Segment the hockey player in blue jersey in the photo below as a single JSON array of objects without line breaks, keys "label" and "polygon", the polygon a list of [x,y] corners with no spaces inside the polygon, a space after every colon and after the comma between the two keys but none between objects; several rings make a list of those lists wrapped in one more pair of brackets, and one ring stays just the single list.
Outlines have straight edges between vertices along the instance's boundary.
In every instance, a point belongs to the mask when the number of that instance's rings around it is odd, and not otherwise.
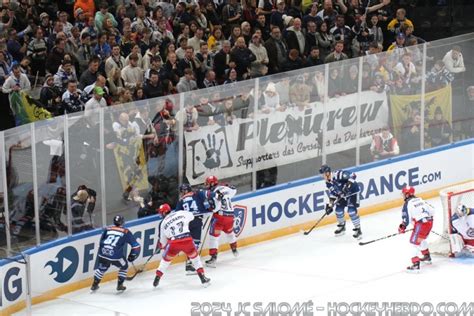
[{"label": "hockey player in blue jersey", "polygon": [[[203,224],[203,215],[210,212],[214,209],[214,199],[215,193],[208,190],[203,190],[193,191],[192,187],[188,184],[181,184],[179,190],[181,195],[175,209],[176,211],[183,210],[191,212],[194,216],[194,220],[191,221],[189,225],[189,230],[197,249],[200,247]],[[197,273],[189,259],[187,259],[185,268],[187,274],[191,275]]]},{"label": "hockey player in blue jersey", "polygon": [[357,176],[355,174],[345,170],[338,170],[333,173],[331,169],[328,165],[322,165],[319,171],[324,177],[329,194],[329,202],[326,206],[326,214],[328,215],[332,212],[334,207],[338,223],[335,233],[336,236],[340,236],[344,234],[345,230],[345,225],[344,212],[346,207],[354,227],[353,231],[354,231],[353,237],[357,239],[362,239],[362,234],[360,226],[360,219],[357,210],[359,206],[359,193],[360,189],[358,184],[355,180]]},{"label": "hockey player in blue jersey", "polygon": [[[114,226],[106,227],[101,237],[98,254],[98,267],[95,271],[94,276],[94,280],[90,290],[94,291],[99,288],[99,284],[106,271],[109,269],[110,265],[113,265],[119,268],[118,277],[117,291],[123,291],[127,289],[123,284],[127,274],[128,264],[127,260],[132,263],[137,258],[140,252],[140,246],[133,235],[128,229],[123,227],[124,221],[124,217],[120,215],[116,215],[113,220]],[[127,259],[125,257],[125,252],[124,254],[126,243],[132,247]]]}]

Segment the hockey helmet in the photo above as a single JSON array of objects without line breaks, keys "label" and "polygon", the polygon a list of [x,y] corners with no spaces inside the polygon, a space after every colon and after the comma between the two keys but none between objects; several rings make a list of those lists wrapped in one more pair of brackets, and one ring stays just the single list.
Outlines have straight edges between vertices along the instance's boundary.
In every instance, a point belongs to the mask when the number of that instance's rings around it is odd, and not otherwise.
[{"label": "hockey helmet", "polygon": [[163,216],[169,213],[170,211],[171,213],[171,206],[170,208],[169,204],[165,203],[161,205],[160,205],[158,209],[158,213]]},{"label": "hockey helmet", "polygon": [[321,166],[319,170],[320,175],[321,174],[324,174],[328,172],[331,172],[331,168],[327,165],[325,164]]},{"label": "hockey helmet", "polygon": [[415,195],[415,191],[414,187],[409,186],[405,186],[402,190],[402,193],[405,198],[406,199],[410,197],[413,197]]},{"label": "hockey helmet", "polygon": [[218,180],[216,176],[208,176],[205,181],[205,184],[211,187],[216,186],[218,184]]},{"label": "hockey helmet", "polygon": [[179,187],[179,192],[183,193],[187,193],[192,191],[192,189],[191,185],[187,184],[181,184]]},{"label": "hockey helmet", "polygon": [[464,205],[460,203],[457,207],[456,209],[456,213],[457,213],[459,217],[462,217],[466,215],[468,211],[467,207]]},{"label": "hockey helmet", "polygon": [[125,221],[123,216],[121,215],[116,215],[113,220],[114,225],[117,226],[123,226],[124,222]]}]

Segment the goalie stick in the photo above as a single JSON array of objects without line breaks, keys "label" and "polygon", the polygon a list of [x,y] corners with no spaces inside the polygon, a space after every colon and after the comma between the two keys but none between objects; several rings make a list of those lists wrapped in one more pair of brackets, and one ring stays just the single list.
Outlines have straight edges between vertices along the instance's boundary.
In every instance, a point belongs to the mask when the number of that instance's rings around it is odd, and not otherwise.
[{"label": "goalie stick", "polygon": [[[379,238],[370,241],[364,242],[359,242],[359,246],[360,244],[361,246],[365,245],[378,241],[390,238],[404,233],[395,233],[393,234],[392,234]],[[407,229],[409,230],[405,230],[405,232],[411,231],[414,229]]]}]

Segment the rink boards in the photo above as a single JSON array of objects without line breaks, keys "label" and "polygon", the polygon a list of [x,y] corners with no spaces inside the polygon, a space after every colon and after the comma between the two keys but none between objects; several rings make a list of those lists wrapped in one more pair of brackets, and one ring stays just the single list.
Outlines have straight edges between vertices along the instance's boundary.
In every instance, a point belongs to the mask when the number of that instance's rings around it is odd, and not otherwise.
[{"label": "rink boards", "polygon": [[[394,158],[386,161],[372,163],[352,169],[357,175],[357,180],[363,189],[360,195],[361,213],[368,214],[401,205],[400,189],[407,184],[415,187],[418,194],[426,198],[437,196],[440,188],[468,181],[474,179],[474,139],[441,147]],[[322,216],[325,203],[325,185],[321,177],[314,177],[288,183],[250,193],[240,195],[234,199],[234,205],[236,217],[235,232],[239,237],[239,246],[247,245],[294,233],[310,227]],[[31,291],[34,303],[42,302],[71,291],[90,286],[101,229],[54,241],[26,251],[31,263]],[[25,297],[28,290],[25,265],[11,260],[1,260],[0,268],[0,315],[8,315],[26,307]],[[157,238],[158,216],[153,216],[133,221],[129,221],[127,225],[138,239],[142,247],[141,253],[135,264],[143,263],[153,253]],[[327,224],[335,221],[333,214],[321,223]],[[112,279],[116,276],[116,272],[105,275],[104,280]],[[146,268],[153,268],[157,266],[158,255],[155,260]],[[21,261],[21,256],[14,259]]]}]

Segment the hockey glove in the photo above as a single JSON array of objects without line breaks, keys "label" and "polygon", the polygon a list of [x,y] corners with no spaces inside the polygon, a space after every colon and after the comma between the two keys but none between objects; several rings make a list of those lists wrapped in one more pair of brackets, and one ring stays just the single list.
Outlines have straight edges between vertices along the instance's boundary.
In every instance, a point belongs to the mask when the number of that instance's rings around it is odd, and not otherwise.
[{"label": "hockey glove", "polygon": [[127,260],[130,262],[133,262],[138,256],[138,254],[132,253],[131,252],[128,256]]},{"label": "hockey glove", "polygon": [[326,215],[330,215],[333,211],[333,204],[329,203],[327,203],[325,209]]},{"label": "hockey glove", "polygon": [[401,234],[405,233],[406,229],[406,225],[403,223],[402,223],[399,225],[398,232]]},{"label": "hockey glove", "polygon": [[222,200],[222,199],[224,196],[223,192],[222,194],[218,189],[215,193],[216,193],[216,196],[218,200]]}]

